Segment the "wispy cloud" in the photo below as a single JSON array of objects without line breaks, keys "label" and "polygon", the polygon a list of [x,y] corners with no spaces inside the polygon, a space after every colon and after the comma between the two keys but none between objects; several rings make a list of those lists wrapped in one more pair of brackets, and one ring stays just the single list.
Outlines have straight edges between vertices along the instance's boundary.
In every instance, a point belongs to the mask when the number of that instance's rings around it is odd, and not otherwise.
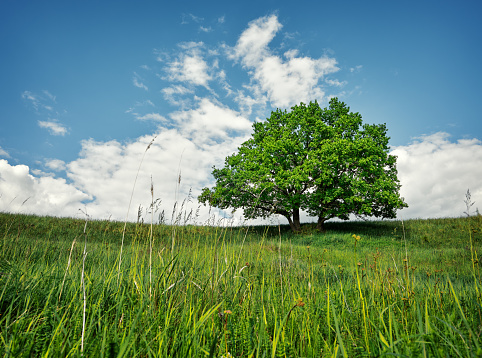
[{"label": "wispy cloud", "polygon": [[[38,120],[37,123],[40,127],[48,129],[50,134],[58,136],[58,135],[63,136],[68,133],[67,128],[59,121],[58,117],[67,112],[66,111],[60,112],[56,109],[57,103],[56,96],[51,93],[47,90],[43,90],[41,94],[40,94],[25,90],[21,95],[22,99],[24,99],[29,106],[34,109],[35,113],[39,116],[45,118],[45,120]],[[56,116],[56,119],[51,119],[52,116]]]},{"label": "wispy cloud", "polygon": [[194,93],[194,90],[185,86],[179,85],[175,85],[161,89],[165,100],[169,102],[171,105],[181,107],[179,108],[184,108],[190,104],[191,100],[185,97],[186,95],[190,95]]},{"label": "wispy cloud", "polygon": [[43,92],[49,99],[55,103],[56,103],[56,96],[52,94],[47,90],[43,90]]},{"label": "wispy cloud", "polygon": [[59,123],[55,120],[45,121],[40,121],[39,119],[38,124],[41,128],[45,128],[49,130],[50,134],[57,136],[63,136],[68,133],[67,128],[62,125],[63,124]]},{"label": "wispy cloud", "polygon": [[362,65],[357,65],[357,66],[350,68],[350,72],[353,73],[355,72],[356,73],[361,71],[363,67]]},{"label": "wispy cloud", "polygon": [[38,111],[40,107],[44,108],[45,106],[41,104],[41,97],[29,91],[24,91],[21,96],[24,100],[28,101],[35,110],[36,111]]},{"label": "wispy cloud", "polygon": [[213,31],[213,29],[209,26],[210,27],[200,26],[199,29],[202,32],[208,33]]},{"label": "wispy cloud", "polygon": [[0,156],[8,158],[10,158],[10,157],[9,153],[2,148],[0,146]]},{"label": "wispy cloud", "polygon": [[181,19],[181,24],[188,24],[191,22],[200,23],[204,21],[204,18],[196,16],[191,13],[187,14],[182,14]]},{"label": "wispy cloud", "polygon": [[135,72],[134,71],[133,82],[134,86],[145,90],[148,91],[148,87],[144,84],[142,78]]},{"label": "wispy cloud", "polygon": [[137,116],[136,118],[139,120],[152,120],[162,122],[167,122],[167,119],[163,116],[158,113],[149,113],[142,116]]}]

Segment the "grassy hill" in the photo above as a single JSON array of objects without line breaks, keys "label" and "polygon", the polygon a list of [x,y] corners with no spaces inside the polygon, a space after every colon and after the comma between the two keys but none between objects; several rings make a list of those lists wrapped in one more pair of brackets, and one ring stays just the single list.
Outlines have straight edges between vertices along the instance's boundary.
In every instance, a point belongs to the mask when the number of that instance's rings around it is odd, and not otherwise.
[{"label": "grassy hill", "polygon": [[260,356],[282,357],[383,356],[482,356],[480,337],[482,331],[481,276],[477,255],[482,250],[482,217],[424,220],[326,223],[326,232],[318,233],[312,225],[304,225],[302,233],[293,235],[286,226],[233,227],[152,225],[128,223],[124,228],[124,223],[43,217],[0,213],[0,353],[4,356],[45,356],[148,357],[191,356],[195,357]]}]

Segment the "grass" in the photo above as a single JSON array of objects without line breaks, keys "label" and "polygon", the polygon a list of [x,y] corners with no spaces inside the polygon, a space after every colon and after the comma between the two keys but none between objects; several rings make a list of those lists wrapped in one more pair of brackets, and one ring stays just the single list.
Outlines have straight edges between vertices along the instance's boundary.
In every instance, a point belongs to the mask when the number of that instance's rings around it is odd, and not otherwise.
[{"label": "grass", "polygon": [[[126,224],[112,222],[52,218],[0,213],[0,355],[7,357],[174,357],[358,357],[398,356],[405,357],[481,357],[482,312],[481,275],[477,254],[482,250],[482,220],[480,216],[451,219],[395,221],[326,223],[327,232],[319,233],[310,225],[304,225],[302,234],[292,235],[287,226],[267,227],[176,226],[141,224]],[[124,234],[122,262],[119,255]],[[84,239],[88,247],[84,255]]]}]

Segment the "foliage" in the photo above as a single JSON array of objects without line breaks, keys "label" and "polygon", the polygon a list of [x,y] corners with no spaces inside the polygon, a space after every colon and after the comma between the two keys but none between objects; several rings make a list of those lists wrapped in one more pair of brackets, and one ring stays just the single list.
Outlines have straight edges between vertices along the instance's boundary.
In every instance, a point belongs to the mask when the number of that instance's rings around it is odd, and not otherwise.
[{"label": "foliage", "polygon": [[399,194],[400,185],[397,177],[396,157],[388,154],[389,150],[386,125],[363,125],[361,115],[353,112],[342,102],[333,97],[326,109],[321,109],[317,102],[293,106],[291,112],[276,110],[266,121],[255,123],[253,137],[241,145],[239,152],[227,157],[223,169],[212,168],[216,184],[213,189],[205,188],[197,200],[206,204],[224,209],[230,208],[243,209],[246,218],[267,217],[275,213],[284,216],[288,221],[293,231],[300,231],[300,210],[305,210],[310,215],[318,218],[318,228],[322,230],[324,221],[334,218],[348,219],[350,214],[394,219],[396,210],[407,206]]}]

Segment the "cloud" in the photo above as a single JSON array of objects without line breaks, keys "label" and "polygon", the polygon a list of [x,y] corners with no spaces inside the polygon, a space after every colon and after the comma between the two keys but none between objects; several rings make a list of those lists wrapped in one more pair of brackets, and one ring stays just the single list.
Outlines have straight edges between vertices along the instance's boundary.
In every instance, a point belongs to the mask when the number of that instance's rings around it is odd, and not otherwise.
[{"label": "cloud", "polygon": [[210,26],[208,27],[200,26],[199,29],[202,32],[208,33],[213,31],[213,30]]},{"label": "cloud", "polygon": [[198,43],[191,42],[182,44],[180,47],[184,50],[174,61],[170,62],[166,68],[167,78],[169,81],[180,82],[185,82],[197,86],[202,86],[209,89],[208,83],[212,78],[209,67],[202,54],[202,48],[204,45],[202,42]]},{"label": "cloud", "polygon": [[83,205],[83,201],[93,199],[89,195],[84,193],[62,179],[45,176],[39,178],[32,175],[28,167],[24,165],[11,165],[5,160],[0,160],[0,210],[10,212],[24,212],[32,214],[41,215],[73,216],[77,215],[78,211]]},{"label": "cloud", "polygon": [[[99,141],[88,139],[81,142],[81,150],[77,159],[67,162],[55,159],[47,159],[42,170],[32,170],[25,166],[13,166],[0,159],[0,207],[60,216],[73,215],[84,209],[93,217],[123,220],[127,212],[132,189],[142,157],[145,153],[135,189],[129,219],[136,220],[138,206],[147,207],[151,200],[150,185],[153,178],[155,198],[162,198],[162,207],[169,219],[175,203],[191,197],[191,201],[184,206],[196,210],[199,205],[195,199],[203,187],[213,185],[212,166],[222,167],[226,156],[232,154],[252,134],[252,121],[263,120],[269,113],[270,106],[286,108],[301,101],[330,98],[329,89],[338,90],[347,83],[336,79],[334,75],[338,70],[336,58],[324,56],[317,58],[304,56],[296,49],[290,49],[279,54],[270,45],[283,28],[276,15],[271,15],[250,22],[232,48],[227,45],[210,47],[202,42],[186,42],[179,44],[174,54],[158,53],[165,73],[155,78],[164,81],[164,87],[160,93],[168,104],[177,107],[173,110],[162,112],[163,105],[155,105],[151,100],[137,101],[128,111],[136,120],[155,120],[156,128],[153,132],[128,141]],[[466,209],[462,199],[469,188],[476,206],[482,207],[482,142],[476,138],[451,141],[447,133],[436,133],[432,135],[418,138],[408,145],[393,148],[392,153],[398,156],[399,177],[402,185],[401,193],[410,207],[399,212],[402,218],[453,216],[461,216]],[[25,90],[21,97],[38,113],[42,112],[47,120],[37,122],[53,134],[66,135],[67,129],[57,121],[50,119],[55,111],[57,98],[46,90],[38,94]],[[140,88],[148,89],[143,78],[134,72],[133,82]],[[346,70],[353,73],[363,70],[360,65]],[[207,210],[201,209],[201,218],[207,218]],[[243,71],[240,76],[232,76],[232,71]],[[29,196],[33,197],[22,206],[22,202]],[[155,142],[145,151],[154,136]],[[181,174],[181,183],[178,188],[179,170]],[[188,21],[197,21],[189,14]],[[9,154],[0,148],[0,155]],[[56,178],[61,173],[66,179]]]},{"label": "cloud", "polygon": [[352,68],[350,68],[350,72],[352,73],[356,72],[354,73],[360,72],[363,66],[362,65],[358,65]]},{"label": "cloud", "polygon": [[139,116],[135,117],[139,120],[151,120],[163,122],[166,122],[167,120],[166,118],[158,113],[148,113],[148,114],[141,116]]},{"label": "cloud", "polygon": [[[82,150],[78,159],[66,165],[67,176],[75,187],[95,198],[85,206],[91,216],[104,217],[112,215],[114,219],[123,220],[128,208],[130,194],[143,153],[146,155],[139,174],[129,220],[136,220],[136,209],[139,204],[147,207],[151,200],[150,193],[150,181],[152,175],[156,199],[161,197],[166,216],[170,217],[174,203],[178,200],[178,205],[191,194],[194,199],[183,208],[197,209],[199,205],[195,199],[203,187],[212,184],[211,171],[213,165],[222,165],[226,156],[232,154],[241,143],[246,140],[251,127],[251,122],[230,109],[207,99],[199,99],[196,107],[190,110],[174,112],[171,116],[176,124],[176,128],[159,127],[158,131],[151,136],[142,136],[131,142],[123,144],[117,141],[103,142],[88,140],[82,142]],[[181,173],[181,185],[177,191],[176,186],[179,168]],[[202,220],[207,220],[208,214],[207,209],[201,209]],[[146,150],[154,135],[156,138],[153,144]]]},{"label": "cloud", "polygon": [[184,96],[193,94],[194,90],[181,85],[174,85],[161,90],[164,96],[164,99],[168,101],[171,105],[176,106],[183,108],[188,105],[191,101],[184,98]]},{"label": "cloud", "polygon": [[[154,186],[155,198],[162,198],[162,209],[169,221],[176,201],[178,210],[185,199],[191,199],[185,202],[183,210],[197,212],[199,205],[195,198],[200,194],[202,187],[213,185],[211,173],[213,165],[221,166],[226,156],[231,154],[247,139],[251,129],[251,122],[239,113],[221,104],[206,98],[196,98],[194,108],[173,112],[170,116],[171,121],[170,128],[164,127],[162,121],[156,131],[150,135],[141,136],[132,141],[122,142],[115,140],[105,142],[89,139],[81,142],[81,150],[77,159],[67,163],[57,159],[49,159],[45,161],[45,168],[54,172],[64,171],[67,179],[57,179],[53,173],[35,171],[36,175],[26,166],[11,166],[5,161],[1,162],[0,193],[10,193],[2,197],[0,209],[63,216],[76,216],[81,208],[94,218],[110,218],[123,221],[129,209],[129,220],[136,220],[138,206],[148,207],[151,200],[150,186],[152,177]],[[198,222],[204,222],[209,216],[209,208],[200,207]],[[145,152],[145,157],[138,176],[131,207],[129,208],[129,200],[141,161]],[[28,197],[32,197],[23,206],[19,204]],[[16,205],[8,205],[17,195]],[[145,151],[154,136],[155,142]],[[151,113],[152,119],[157,119],[157,114]],[[179,172],[181,176],[181,182],[178,187]]]},{"label": "cloud", "polygon": [[47,159],[45,165],[50,169],[54,170],[55,171],[61,171],[65,170],[65,162],[61,160],[57,159],[49,159],[48,161]]},{"label": "cloud", "polygon": [[63,136],[68,133],[67,129],[61,124],[56,121],[57,120],[45,121],[40,121],[39,119],[38,124],[41,128],[45,128],[48,129],[51,135],[60,136],[58,135]]},{"label": "cloud", "polygon": [[52,94],[47,90],[43,90],[43,92],[49,99],[55,103],[56,101],[56,96]]},{"label": "cloud", "polygon": [[[299,57],[297,50],[291,50],[284,53],[285,58],[275,55],[268,46],[282,26],[275,15],[263,17],[249,23],[248,27],[240,36],[234,48],[228,49],[229,57],[239,62],[251,72],[252,79],[261,90],[267,94],[271,103],[277,107],[287,108],[301,101],[306,102],[316,99],[320,101],[325,97],[325,93],[319,82],[327,75],[338,71],[336,59],[325,56],[317,59],[306,57]],[[338,84],[334,82],[330,84]]]},{"label": "cloud", "polygon": [[0,156],[8,158],[10,158],[10,157],[9,153],[0,147]]},{"label": "cloud", "polygon": [[21,96],[25,100],[30,101],[31,105],[36,109],[34,110],[38,110],[38,109],[40,102],[36,95],[29,91],[24,91]]},{"label": "cloud", "polygon": [[47,119],[45,120],[38,120],[37,123],[40,127],[48,129],[51,135],[59,136],[63,136],[68,133],[67,128],[57,119],[50,119],[54,115],[58,117],[67,112],[65,110],[60,113],[55,108],[57,104],[55,95],[51,94],[48,90],[43,90],[41,94],[37,94],[30,91],[24,91],[21,96],[34,110],[37,115]]},{"label": "cloud", "polygon": [[398,156],[397,165],[400,181],[402,185],[401,193],[410,207],[401,211],[399,216],[405,218],[452,217],[461,216],[466,209],[463,202],[466,191],[470,189],[473,201],[482,208],[482,154],[482,142],[477,139],[461,139],[455,142],[449,140],[450,135],[443,132],[417,138],[410,145],[395,147],[391,153]]},{"label": "cloud", "polygon": [[215,103],[206,98],[198,99],[198,107],[194,109],[176,112],[172,113],[170,117],[180,125],[182,133],[200,147],[204,148],[223,141],[227,142],[238,135],[244,136],[251,130],[252,124],[250,121],[231,109],[218,103]]},{"label": "cloud", "polygon": [[196,16],[191,13],[187,14],[182,14],[182,19],[181,24],[188,24],[192,21],[196,23],[199,23],[204,21],[204,18]]},{"label": "cloud", "polygon": [[143,83],[141,78],[135,71],[134,73],[133,82],[134,86],[145,90],[148,91],[148,87]]}]

